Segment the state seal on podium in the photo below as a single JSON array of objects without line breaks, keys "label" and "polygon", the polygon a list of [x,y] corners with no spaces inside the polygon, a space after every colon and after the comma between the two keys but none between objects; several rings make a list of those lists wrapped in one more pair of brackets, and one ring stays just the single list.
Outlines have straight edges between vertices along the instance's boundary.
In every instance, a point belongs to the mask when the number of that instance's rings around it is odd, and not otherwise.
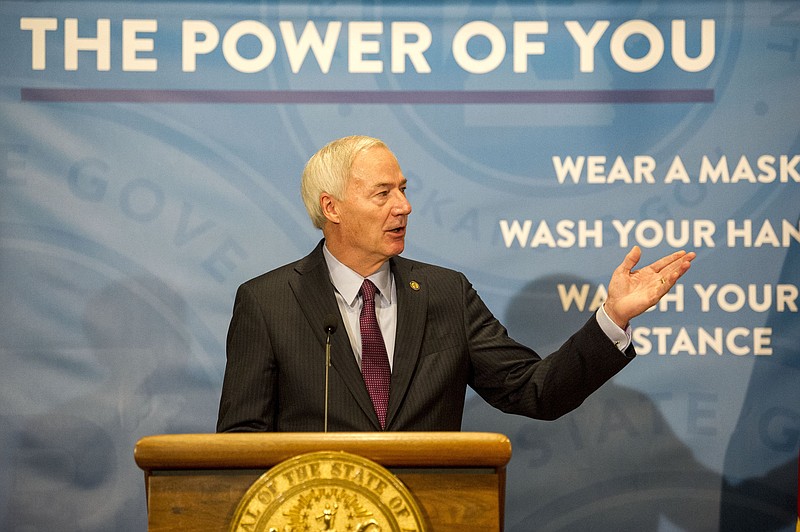
[{"label": "state seal on podium", "polygon": [[350,453],[322,451],[300,455],[279,463],[254,482],[239,502],[230,525],[230,532],[266,532],[317,531],[361,532],[423,532],[429,530],[424,516],[414,496],[400,480],[388,470],[372,461]]}]

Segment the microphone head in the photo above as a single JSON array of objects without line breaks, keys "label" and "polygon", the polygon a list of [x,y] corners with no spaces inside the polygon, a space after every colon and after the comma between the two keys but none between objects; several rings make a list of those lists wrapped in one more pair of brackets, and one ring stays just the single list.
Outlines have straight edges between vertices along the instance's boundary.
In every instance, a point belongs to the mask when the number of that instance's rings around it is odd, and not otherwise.
[{"label": "microphone head", "polygon": [[334,333],[337,329],[338,325],[338,321],[337,317],[333,314],[329,314],[324,317],[323,323],[324,329],[326,333],[330,334]]}]

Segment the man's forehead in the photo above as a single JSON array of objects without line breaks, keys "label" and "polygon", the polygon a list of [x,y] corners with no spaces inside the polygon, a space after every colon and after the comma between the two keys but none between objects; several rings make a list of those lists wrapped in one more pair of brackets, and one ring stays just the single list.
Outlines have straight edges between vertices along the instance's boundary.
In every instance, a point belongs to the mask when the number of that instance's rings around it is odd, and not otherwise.
[{"label": "man's forehead", "polygon": [[356,154],[353,160],[353,167],[365,165],[371,165],[380,164],[387,161],[391,161],[396,165],[400,165],[395,155],[389,148],[382,146],[374,146],[369,148],[362,150]]},{"label": "man's forehead", "polygon": [[[405,184],[407,180],[403,174],[395,157],[388,149],[380,147],[375,147],[360,153],[355,159],[351,168],[348,181],[361,183],[368,186],[379,186],[386,185]],[[379,150],[384,152],[380,154],[374,153]]]}]

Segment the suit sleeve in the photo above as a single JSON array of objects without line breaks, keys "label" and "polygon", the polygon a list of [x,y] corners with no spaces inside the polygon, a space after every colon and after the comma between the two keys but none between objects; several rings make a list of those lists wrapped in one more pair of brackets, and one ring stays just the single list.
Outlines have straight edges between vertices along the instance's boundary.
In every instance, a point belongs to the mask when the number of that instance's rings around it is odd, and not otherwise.
[{"label": "suit sleeve", "polygon": [[550,420],[558,418],[577,407],[591,394],[628,364],[632,360],[625,355],[634,355],[632,348],[624,355],[607,336],[605,336],[594,315],[556,351],[544,358],[528,347],[518,343],[509,337],[506,330],[492,314],[467,280],[463,277],[464,289],[464,322],[473,370],[470,384],[486,401],[502,411],[534,418]]},{"label": "suit sleeve", "polygon": [[269,333],[260,307],[252,291],[245,283],[237,291],[227,338],[227,360],[222,389],[216,432],[254,431],[274,431],[276,403],[275,390],[276,368]]}]

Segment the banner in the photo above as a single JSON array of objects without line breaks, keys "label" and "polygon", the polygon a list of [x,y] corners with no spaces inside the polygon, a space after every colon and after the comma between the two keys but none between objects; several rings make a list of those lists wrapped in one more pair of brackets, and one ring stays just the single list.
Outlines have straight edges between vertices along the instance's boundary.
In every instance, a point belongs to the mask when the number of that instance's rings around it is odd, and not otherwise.
[{"label": "banner", "polygon": [[214,431],[225,356],[225,337],[236,287],[246,280],[307,254],[322,236],[309,222],[299,195],[299,176],[308,157],[330,140],[355,133],[380,137],[393,149],[409,182],[410,218],[405,256],[463,271],[512,336],[547,356],[602,304],[611,273],[634,244],[643,248],[643,265],[678,248],[698,252],[692,269],[658,305],[632,323],[638,359],[571,414],[550,423],[501,414],[468,390],[463,429],[506,433],[513,442],[504,520],[507,530],[796,530],[800,415],[800,104],[800,4],[790,1],[728,0],[628,2],[560,1],[383,2],[201,1],[103,2],[70,0],[0,2],[0,381],[0,528],[11,530],[144,530],[146,523],[145,491],[131,451],[142,435]]}]

